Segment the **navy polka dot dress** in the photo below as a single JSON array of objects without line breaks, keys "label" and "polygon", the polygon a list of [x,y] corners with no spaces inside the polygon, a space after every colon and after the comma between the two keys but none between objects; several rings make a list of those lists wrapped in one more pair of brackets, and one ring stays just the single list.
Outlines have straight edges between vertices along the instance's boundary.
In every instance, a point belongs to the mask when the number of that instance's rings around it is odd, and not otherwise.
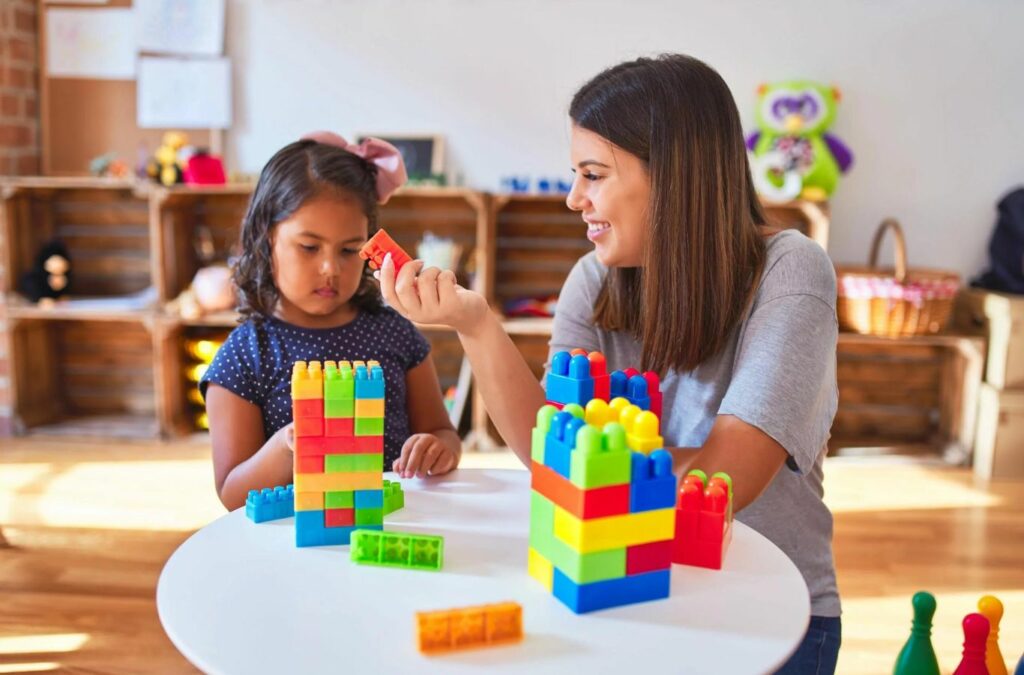
[{"label": "navy polka dot dress", "polygon": [[264,430],[267,439],[292,420],[291,393],[291,376],[293,363],[298,360],[378,360],[385,373],[385,466],[389,467],[400,454],[402,445],[411,433],[406,403],[406,371],[420,364],[429,354],[430,344],[409,321],[389,307],[377,313],[361,312],[354,320],[340,327],[320,329],[303,328],[269,317],[259,325],[250,320],[234,328],[200,381],[200,391],[205,395],[208,383],[212,382],[259,406],[262,411]]}]

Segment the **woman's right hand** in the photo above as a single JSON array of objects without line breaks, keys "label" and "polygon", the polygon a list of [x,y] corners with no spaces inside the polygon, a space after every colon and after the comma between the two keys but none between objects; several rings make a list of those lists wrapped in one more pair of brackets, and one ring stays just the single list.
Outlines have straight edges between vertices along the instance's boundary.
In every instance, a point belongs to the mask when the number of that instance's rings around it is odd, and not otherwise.
[{"label": "woman's right hand", "polygon": [[454,272],[434,267],[423,269],[423,262],[418,259],[405,264],[396,276],[392,257],[387,253],[377,276],[380,282],[382,293],[388,304],[406,318],[417,323],[446,325],[465,335],[471,333],[488,313],[489,307],[482,295],[458,286]]}]

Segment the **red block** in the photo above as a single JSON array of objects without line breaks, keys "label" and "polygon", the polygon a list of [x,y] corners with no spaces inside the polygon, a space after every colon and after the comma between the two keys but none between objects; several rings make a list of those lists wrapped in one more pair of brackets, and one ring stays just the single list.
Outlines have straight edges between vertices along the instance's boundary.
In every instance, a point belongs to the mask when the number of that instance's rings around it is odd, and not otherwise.
[{"label": "red block", "polygon": [[648,385],[648,396],[650,399],[650,410],[656,414],[660,421],[662,418],[662,393],[660,390],[660,379],[657,373],[651,371],[647,371],[642,374]]},{"label": "red block", "polygon": [[684,479],[677,503],[675,537],[672,544],[672,562],[714,569],[721,569],[725,553],[731,541],[731,498],[723,481],[713,479],[707,489],[703,490],[703,483],[698,476],[688,475]]},{"label": "red block", "polygon": [[358,436],[354,438],[355,453],[359,454],[380,453],[384,453],[384,440],[383,436]]},{"label": "red block", "polygon": [[635,369],[631,367],[623,371],[626,375],[627,381],[633,377],[641,373]]},{"label": "red block", "polygon": [[535,491],[578,518],[586,519],[625,514],[629,513],[630,505],[630,487],[628,483],[584,490],[578,487],[549,467],[532,461],[531,466],[531,487]]},{"label": "red block", "polygon": [[324,414],[324,408],[323,399],[299,399],[293,401],[293,419],[308,418],[323,418]]},{"label": "red block", "polygon": [[367,242],[359,252],[359,256],[369,262],[369,266],[375,270],[380,269],[386,253],[391,253],[396,273],[401,269],[402,265],[411,261],[410,256],[381,228]]},{"label": "red block", "polygon": [[327,454],[325,443],[325,438],[321,436],[296,436],[295,441],[295,452],[296,456],[322,456]]},{"label": "red block", "polygon": [[354,436],[354,418],[326,418],[324,435],[328,437],[349,437]]},{"label": "red block", "polygon": [[324,473],[325,467],[325,460],[323,455],[315,456],[303,456],[296,454],[294,463],[295,467],[295,472],[304,474],[313,473]]},{"label": "red block", "polygon": [[672,563],[673,540],[665,540],[632,546],[627,548],[627,560],[626,575],[632,575],[670,568]]},{"label": "red block", "polygon": [[317,418],[296,418],[293,420],[294,428],[295,437],[319,437],[323,436],[324,428],[324,419],[321,417]]},{"label": "red block", "polygon": [[336,527],[351,526],[355,525],[354,514],[354,508],[337,508],[335,509],[326,509],[324,512],[325,527]]}]

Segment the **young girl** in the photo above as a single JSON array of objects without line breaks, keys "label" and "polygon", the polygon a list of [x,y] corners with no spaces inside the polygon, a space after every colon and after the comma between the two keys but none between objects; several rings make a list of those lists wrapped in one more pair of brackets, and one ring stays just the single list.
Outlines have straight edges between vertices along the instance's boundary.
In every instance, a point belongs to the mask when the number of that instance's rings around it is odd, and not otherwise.
[{"label": "young girl", "polygon": [[241,241],[244,252],[234,272],[245,322],[233,330],[199,384],[207,403],[217,493],[229,510],[243,505],[249,490],[292,482],[293,440],[290,382],[293,363],[298,360],[378,360],[384,369],[386,383],[385,462],[403,477],[443,474],[457,467],[461,454],[460,440],[447,417],[427,341],[409,321],[383,305],[378,287],[358,251],[378,227],[378,208],[405,180],[405,168],[396,148],[374,138],[353,146],[335,134],[322,132],[302,138],[278,151],[264,167],[242,224]]},{"label": "young girl", "polygon": [[[663,373],[663,435],[680,473],[692,468],[727,472],[734,478],[737,518],[767,536],[793,560],[808,583],[813,617],[806,638],[782,672],[833,672],[840,642],[840,608],[831,549],[832,517],[822,500],[822,463],[837,402],[835,351],[837,337],[835,272],[824,250],[798,232],[769,230],[751,182],[739,116],[727,85],[714,70],[694,59],[676,54],[619,64],[595,77],[577,92],[570,107],[572,162],[576,176],[566,204],[581,214],[595,250],[576,263],[560,294],[550,345],[551,353],[576,347],[604,352],[610,369],[639,366]],[[531,427],[546,396],[482,297],[457,286],[453,274],[408,263],[396,277],[393,264],[386,260],[379,274],[385,299],[408,319],[450,325],[458,331],[490,415],[513,450],[529,466]]]}]

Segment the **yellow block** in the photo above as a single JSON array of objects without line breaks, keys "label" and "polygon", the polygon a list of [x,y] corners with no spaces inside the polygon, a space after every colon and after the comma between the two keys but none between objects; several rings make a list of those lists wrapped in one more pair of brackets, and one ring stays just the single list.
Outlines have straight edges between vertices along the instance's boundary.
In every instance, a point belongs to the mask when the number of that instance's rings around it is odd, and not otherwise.
[{"label": "yellow block", "polygon": [[671,508],[599,518],[582,520],[556,505],[554,521],[554,535],[580,553],[586,553],[626,547],[640,544],[673,539],[675,526],[675,510]]},{"label": "yellow block", "polygon": [[294,492],[294,511],[324,510],[324,492]]},{"label": "yellow block", "polygon": [[293,369],[291,381],[292,400],[307,399],[323,399],[323,373],[320,361],[310,361],[307,365],[306,361],[296,361],[293,365]]},{"label": "yellow block", "polygon": [[541,583],[546,588],[548,592],[552,592],[553,588],[553,564],[545,558],[533,548],[530,547],[528,553],[528,571],[529,575]]},{"label": "yellow block", "polygon": [[381,418],[385,417],[384,408],[384,399],[355,399],[355,403],[354,414],[355,418]]},{"label": "yellow block", "polygon": [[296,494],[303,492],[319,492],[379,489],[383,487],[383,476],[381,471],[370,471],[366,472],[336,473],[294,474],[294,487]]}]

